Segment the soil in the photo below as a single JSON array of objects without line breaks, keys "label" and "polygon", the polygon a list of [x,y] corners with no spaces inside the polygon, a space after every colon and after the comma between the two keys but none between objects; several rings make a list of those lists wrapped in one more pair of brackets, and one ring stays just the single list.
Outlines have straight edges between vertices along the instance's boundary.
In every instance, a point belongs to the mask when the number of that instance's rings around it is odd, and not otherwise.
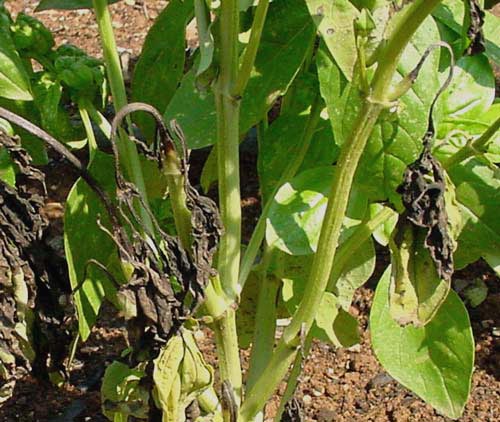
[{"label": "soil", "polygon": [[[440,415],[412,393],[390,377],[378,363],[370,347],[368,318],[376,280],[387,264],[387,255],[384,250],[379,250],[376,274],[368,284],[357,291],[350,313],[359,319],[362,335],[362,343],[349,349],[336,350],[330,346],[315,341],[298,386],[297,397],[304,407],[307,421],[442,422],[450,420]],[[69,381],[64,387],[58,388],[28,377],[18,383],[13,397],[0,408],[0,422],[57,422],[106,421],[100,410],[100,380],[107,365],[115,359],[125,347],[124,325],[109,306],[104,306],[97,326],[93,329],[90,339],[78,349]],[[484,262],[480,261],[455,274],[455,279],[472,280],[479,277],[488,285],[489,293],[487,299],[477,307],[469,309],[476,345],[476,360],[471,395],[460,422],[492,422],[500,420],[500,281]],[[120,51],[137,55],[149,27],[167,2],[155,0],[147,1],[135,0],[111,6],[113,22]],[[57,43],[71,42],[100,57],[97,28],[91,11],[43,12],[36,14],[56,35]],[[65,196],[77,176],[69,167],[54,163],[46,169],[48,186],[52,196],[46,208],[52,222],[51,230],[55,239],[60,241]],[[256,157],[247,150],[242,154],[241,171],[243,189],[244,239],[248,239],[260,210],[256,172]],[[204,328],[195,334],[200,346],[210,362],[216,364],[214,343],[209,330]],[[37,2],[32,0],[7,1],[7,6],[16,13],[20,11],[32,13]],[[192,176],[197,180],[206,152],[193,155]],[[276,397],[267,406],[265,419],[270,421],[278,405]],[[196,45],[196,29],[191,26],[188,32],[189,44]],[[248,352],[242,351],[242,362],[247,362]]]}]

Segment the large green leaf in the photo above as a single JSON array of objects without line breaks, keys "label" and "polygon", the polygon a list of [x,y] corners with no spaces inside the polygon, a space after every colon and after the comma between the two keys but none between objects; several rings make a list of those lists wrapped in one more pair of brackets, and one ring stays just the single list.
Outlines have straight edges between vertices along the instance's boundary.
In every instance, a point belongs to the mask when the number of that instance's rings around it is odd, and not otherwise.
[{"label": "large green leaf", "polygon": [[202,92],[197,89],[195,81],[196,79],[195,72],[192,68],[183,78],[179,87],[168,105],[164,116],[167,121],[173,119],[177,120],[178,124],[182,127],[188,148],[193,149],[199,149],[214,144],[216,140],[217,119],[214,101],[214,97],[212,91]]},{"label": "large green leaf", "polygon": [[29,78],[13,42],[9,28],[11,23],[10,18],[3,10],[3,6],[0,6],[0,96],[8,99],[15,100],[30,101],[32,97],[30,90]]},{"label": "large green leaf", "polygon": [[455,185],[457,198],[464,222],[464,226],[458,240],[458,248],[455,254],[455,267],[461,268],[481,257],[487,257],[494,262],[493,256],[497,255],[500,250],[500,219],[498,215],[500,200],[500,179],[498,170],[491,167],[484,159],[473,158],[449,169],[449,174]]},{"label": "large green leaf", "polygon": [[[48,158],[44,143],[39,139],[19,126],[13,125],[16,134],[20,136],[23,148],[25,148],[32,158],[35,165],[44,165],[48,163]],[[19,101],[0,98],[0,106],[1,106],[23,117],[38,126],[41,126],[41,119],[39,111],[32,101]]]},{"label": "large green leaf", "polygon": [[390,317],[388,298],[390,267],[385,272],[378,284],[370,316],[370,322],[372,345],[378,359],[390,375],[419,396],[441,413],[452,418],[457,418],[461,415],[469,394],[474,360],[474,341],[467,311],[457,294],[452,291],[435,316],[425,327],[417,328],[411,326],[401,327]]},{"label": "large green leaf", "polygon": [[[307,170],[303,172],[281,187],[273,200],[267,221],[266,234],[266,239],[269,245],[274,246],[291,255],[303,255],[315,253],[322,223],[326,209],[334,168],[330,167],[319,167]],[[347,215],[344,221],[344,227],[350,227],[360,223],[366,212],[368,203],[365,196],[353,189],[351,195]]]},{"label": "large green leaf", "polygon": [[[303,62],[311,44],[314,39],[314,26],[303,1],[299,0],[275,0],[270,5],[254,67],[241,104],[240,133],[244,134],[264,117],[276,99],[285,93]],[[176,119],[183,128],[189,148],[201,148],[215,143],[217,125],[214,98],[212,92],[199,92],[196,86],[194,71],[190,71],[184,78],[179,89],[174,96],[165,113],[166,119]]]},{"label": "large green leaf", "polygon": [[[83,340],[87,339],[91,329],[96,320],[102,302],[105,297],[114,300],[116,289],[103,272],[92,265],[88,268],[87,278],[83,280],[86,266],[89,260],[94,259],[107,266],[114,275],[120,281],[124,279],[119,260],[113,241],[98,226],[96,221],[100,218],[103,225],[108,225],[109,221],[105,209],[96,195],[83,180],[79,179],[72,188],[67,198],[64,220],[64,241],[70,281],[72,288],[80,287],[75,294],[75,303],[77,308],[80,334]],[[113,158],[101,152],[97,151],[90,168],[90,172],[110,196],[114,196],[115,189],[114,166]]]},{"label": "large green leaf", "polygon": [[[172,98],[183,75],[185,54],[185,28],[193,13],[193,0],[174,0],[169,2],[166,8],[162,11],[149,31],[145,40],[139,60],[135,67],[132,83],[132,97],[134,101],[144,102],[152,105],[159,110],[164,111]],[[136,120],[147,138],[151,139],[154,134],[155,125],[151,117],[144,115],[138,115]]]},{"label": "large green leaf", "polygon": [[360,13],[351,2],[346,0],[331,1],[321,0],[306,0],[309,11],[328,49],[346,78],[351,81],[353,75],[354,65],[357,59],[356,54],[354,27],[354,22]]},{"label": "large green leaf", "polygon": [[[87,9],[93,8],[93,4],[92,0],[41,0],[35,10],[36,11],[40,11],[54,9],[64,10]],[[108,4],[112,4],[117,2],[121,0],[108,0]]]},{"label": "large green leaf", "polygon": [[[464,31],[462,26],[464,13],[464,0],[445,0],[437,6],[433,12],[433,16],[440,22],[450,29],[455,32],[458,39]],[[486,49],[485,53],[487,57],[498,64],[500,64],[500,47],[499,43],[500,37],[500,18],[487,10],[485,13],[485,20],[483,30],[486,40]]]},{"label": "large green leaf", "polygon": [[495,80],[492,69],[486,57],[482,55],[464,57],[457,61],[452,81],[449,86],[440,97],[436,106],[437,138],[444,140],[454,131],[467,132],[470,136],[480,134],[499,116],[498,112],[493,111],[490,116],[486,116],[495,98]]},{"label": "large green leaf", "polygon": [[[288,165],[290,161],[284,157],[295,157],[302,146],[302,135],[305,129],[310,113],[303,113],[299,115],[292,115],[288,114],[281,116],[267,129],[259,146],[258,168],[261,193],[266,202],[271,199],[270,196]],[[330,124],[327,120],[320,119],[303,162],[298,172],[311,168],[329,165],[334,162],[338,154],[338,148],[335,144]]]},{"label": "large green leaf", "polygon": [[[402,97],[396,110],[382,114],[367,144],[356,175],[356,185],[372,200],[384,200],[388,198],[398,204],[400,200],[394,189],[400,184],[406,166],[417,158],[422,149],[421,139],[427,128],[427,120],[430,104],[440,86],[437,76],[440,53],[434,51],[424,64],[416,81],[408,92]],[[333,128],[336,142],[341,146],[350,135],[361,106],[362,96],[355,85],[346,82],[333,59],[324,48],[319,53],[318,68],[321,91],[326,103]],[[420,27],[404,51],[397,68],[397,72],[394,78],[394,84],[414,68],[421,56],[430,44],[439,40],[439,34],[435,22],[429,17]]]}]

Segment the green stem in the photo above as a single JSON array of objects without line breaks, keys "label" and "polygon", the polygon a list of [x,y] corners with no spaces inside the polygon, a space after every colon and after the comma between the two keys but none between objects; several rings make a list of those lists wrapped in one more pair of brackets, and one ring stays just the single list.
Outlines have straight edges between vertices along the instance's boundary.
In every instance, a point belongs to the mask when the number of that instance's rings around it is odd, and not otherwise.
[{"label": "green stem", "polygon": [[[264,264],[262,272],[259,275],[260,280],[257,306],[255,316],[255,326],[252,344],[246,388],[250,390],[267,365],[272,355],[275,341],[276,322],[277,314],[276,302],[277,296],[281,283],[279,279],[274,276],[267,276],[267,269],[268,265]],[[273,251],[267,250],[264,262],[268,261],[272,259]]]},{"label": "green stem", "polygon": [[280,400],[280,404],[275,417],[274,421],[279,422],[282,420],[282,416],[286,405],[289,401],[294,395],[299,381],[299,377],[302,371],[303,367],[304,361],[310,350],[312,343],[313,336],[309,333],[304,343],[304,347],[302,352],[295,355],[295,359],[287,381],[287,385],[283,395]]},{"label": "green stem", "polygon": [[218,357],[219,361],[220,376],[223,381],[227,380],[231,383],[236,401],[236,405],[239,406],[241,402],[242,392],[242,380],[238,341],[236,329],[236,314],[234,309],[228,308],[223,315],[223,317],[214,321],[214,331]]},{"label": "green stem", "polygon": [[[108,78],[113,99],[114,107],[117,112],[127,104],[127,100],[125,86],[112,25],[111,18],[109,13],[107,0],[93,0],[93,4],[100,35],[103,49],[103,54]],[[124,131],[120,131],[120,140],[118,146],[120,157],[127,173],[131,180],[136,186],[145,201],[147,200],[146,189],[139,157],[134,143],[130,141]],[[152,222],[150,216],[144,208],[139,206],[139,209],[143,222],[150,233],[154,232]]]},{"label": "green stem", "polygon": [[[238,72],[238,49],[239,13],[237,0],[222,0],[220,8],[220,44],[219,48],[220,70],[214,90],[217,113],[217,128],[218,132],[217,159],[219,186],[219,198],[221,217],[225,230],[219,245],[218,271],[225,301],[236,303],[238,299],[237,287],[239,270],[241,239],[241,205],[239,163],[239,124],[240,100],[232,96]],[[230,306],[214,323],[221,380],[230,382],[238,407],[241,401],[242,387],[241,367],[236,328],[235,310]],[[215,296],[208,304],[207,308],[217,305]]]},{"label": "green stem", "polygon": [[249,392],[240,410],[240,422],[250,421],[264,405],[288,370],[297,350],[295,345],[299,336],[309,332],[321,300],[329,281],[343,219],[346,211],[353,180],[359,161],[368,139],[387,100],[388,92],[400,55],[416,30],[440,0],[415,0],[398,19],[383,51],[373,81],[372,96],[364,101],[351,135],[342,147],[334,175],[327,208],[320,235],[317,251],[315,255],[304,296],[289,326],[285,329],[274,354],[263,374]]},{"label": "green stem", "polygon": [[191,222],[191,213],[187,207],[186,202],[187,198],[185,190],[185,181],[183,172],[181,170],[181,163],[174,149],[172,149],[166,152],[165,165],[163,171],[166,176],[169,195],[171,205],[177,234],[184,249],[190,252],[192,243],[191,234],[192,225]]},{"label": "green stem", "polygon": [[256,57],[267,13],[269,4],[269,0],[260,0],[256,8],[255,15],[253,20],[249,42],[245,50],[239,71],[237,81],[232,94],[234,97],[238,97],[242,96],[249,81]]},{"label": "green stem", "polygon": [[89,154],[90,158],[89,162],[93,162],[92,161],[98,149],[97,143],[93,129],[87,105],[87,101],[82,99],[78,103],[78,108],[84,127],[87,137],[88,144],[89,148]]},{"label": "green stem", "polygon": [[480,137],[471,142],[469,142],[454,154],[444,161],[443,166],[445,169],[449,169],[455,165],[473,156],[481,154],[485,152],[484,150],[490,140],[500,129],[500,116]]},{"label": "green stem", "polygon": [[265,235],[266,221],[273,199],[281,186],[295,176],[301,165],[308,150],[320,118],[322,102],[321,98],[318,94],[311,107],[311,111],[303,132],[299,144],[299,148],[297,152],[291,154],[292,160],[285,169],[267,201],[263,209],[253,232],[251,238],[243,256],[240,268],[239,283],[239,289],[242,290],[256,258]]}]

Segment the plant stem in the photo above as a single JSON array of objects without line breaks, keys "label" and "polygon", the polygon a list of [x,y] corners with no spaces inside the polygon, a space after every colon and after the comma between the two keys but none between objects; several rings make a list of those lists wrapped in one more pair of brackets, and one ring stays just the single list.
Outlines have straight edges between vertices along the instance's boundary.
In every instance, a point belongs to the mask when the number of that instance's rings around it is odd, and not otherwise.
[{"label": "plant stem", "polygon": [[296,345],[299,335],[307,334],[313,322],[324,292],[328,284],[338,242],[341,227],[346,211],[353,180],[360,158],[370,135],[386,102],[389,88],[401,54],[417,28],[439,2],[439,0],[414,0],[399,17],[378,62],[378,67],[374,75],[372,95],[365,100],[355,123],[353,132],[342,147],[334,175],[325,217],[323,222],[318,245],[304,296],[290,324],[285,330],[265,371],[248,394],[240,410],[240,422],[250,421],[264,405],[288,370],[289,365],[293,360],[297,349]]},{"label": "plant stem", "polygon": [[84,127],[87,137],[88,144],[89,150],[90,162],[92,161],[95,155],[98,148],[97,143],[90,118],[85,99],[78,102],[78,108]]},{"label": "plant stem", "polygon": [[227,380],[231,383],[236,401],[236,405],[239,407],[242,395],[242,380],[238,341],[236,327],[236,314],[234,308],[228,308],[220,319],[215,320],[214,325],[214,331],[218,357],[219,361],[220,376],[223,381]]},{"label": "plant stem", "polygon": [[171,205],[177,234],[184,249],[190,252],[192,243],[191,234],[192,225],[191,222],[191,213],[187,207],[186,202],[187,198],[185,190],[185,181],[183,172],[181,170],[181,164],[176,152],[173,148],[166,152],[165,165],[163,171],[166,176],[169,195]]},{"label": "plant stem", "polygon": [[[236,303],[238,299],[237,287],[239,270],[241,237],[241,205],[239,163],[239,123],[240,99],[232,96],[238,70],[238,49],[239,13],[237,0],[222,0],[220,8],[220,73],[214,88],[217,116],[218,141],[217,146],[217,160],[219,184],[219,197],[221,216],[225,231],[219,244],[218,271],[225,302]],[[228,307],[222,315],[215,320],[214,327],[221,378],[223,382],[228,381],[233,389],[237,408],[241,402],[242,384],[241,367],[237,337],[235,311],[232,307]],[[214,297],[206,308],[214,304]]]},{"label": "plant stem", "polygon": [[242,290],[256,258],[265,235],[266,222],[273,199],[281,186],[288,181],[293,178],[300,167],[308,150],[320,118],[322,101],[320,96],[318,95],[311,106],[311,110],[308,121],[304,129],[299,145],[299,149],[291,155],[292,159],[281,176],[265,205],[260,215],[242,259],[239,278],[239,290]]},{"label": "plant stem", "polygon": [[[127,100],[124,81],[112,26],[111,18],[109,13],[107,0],[93,0],[93,4],[102,44],[103,50],[103,54],[115,110],[117,112],[127,104]],[[145,200],[147,200],[146,190],[140,162],[136,147],[128,138],[124,131],[120,130],[120,140],[118,147],[121,159],[129,177]],[[139,209],[143,222],[150,233],[153,233],[153,225],[150,216],[140,205]]]},{"label": "plant stem", "polygon": [[444,161],[443,166],[445,169],[449,169],[455,165],[473,156],[484,153],[484,149],[490,140],[497,132],[500,128],[500,116],[480,137],[471,142],[469,142],[454,154]]},{"label": "plant stem", "polygon": [[267,277],[268,261],[272,259],[273,251],[272,249],[267,248],[263,268],[259,275],[260,281],[259,285],[257,306],[255,316],[255,327],[253,337],[246,388],[250,390],[268,363],[272,355],[275,341],[276,321],[277,316],[276,303],[277,296],[281,283],[279,279],[272,275]]},{"label": "plant stem", "polygon": [[260,0],[256,8],[255,15],[253,20],[249,42],[244,53],[240,68],[238,73],[238,77],[232,94],[234,97],[238,97],[242,96],[249,81],[257,53],[269,5],[269,0]]},{"label": "plant stem", "polygon": [[221,28],[220,57],[220,73],[216,86],[216,103],[218,122],[218,137],[217,150],[220,206],[222,221],[225,228],[225,234],[222,238],[219,250],[219,264],[218,268],[223,289],[230,298],[235,299],[239,296],[236,291],[239,269],[241,234],[241,205],[239,163],[239,121],[240,101],[231,95],[238,69],[237,40],[239,25],[238,2],[234,0],[222,0],[221,5],[220,24]]},{"label": "plant stem", "polygon": [[294,396],[299,380],[300,375],[302,371],[305,357],[307,356],[310,350],[312,343],[312,335],[309,333],[304,343],[304,348],[302,352],[295,355],[295,359],[287,381],[287,385],[284,393],[280,400],[280,404],[274,420],[276,422],[280,422],[286,405],[290,399]]}]

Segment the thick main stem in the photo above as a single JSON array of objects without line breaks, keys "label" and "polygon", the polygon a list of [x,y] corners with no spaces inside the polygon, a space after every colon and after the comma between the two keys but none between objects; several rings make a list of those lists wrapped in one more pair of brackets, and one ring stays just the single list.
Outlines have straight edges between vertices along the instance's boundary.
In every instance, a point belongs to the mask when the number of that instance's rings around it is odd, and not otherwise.
[{"label": "thick main stem", "polygon": [[[116,112],[122,109],[127,103],[126,91],[115,39],[107,0],[93,0],[93,4],[102,44],[104,59],[114,105]],[[145,183],[139,158],[135,144],[129,140],[124,131],[120,131],[120,141],[118,145],[120,156],[129,178],[136,186],[146,202],[147,199]],[[153,225],[150,216],[142,207],[138,207],[143,221],[148,231],[153,232]]]},{"label": "thick main stem", "polygon": [[415,0],[399,17],[378,62],[378,66],[373,81],[371,98],[366,98],[356,121],[353,132],[343,147],[335,170],[326,213],[323,223],[317,250],[307,284],[308,288],[290,324],[285,330],[273,356],[266,369],[248,395],[240,410],[240,421],[250,421],[264,405],[288,370],[297,350],[296,344],[299,336],[307,334],[312,324],[329,279],[338,242],[341,226],[346,211],[354,175],[366,143],[387,100],[388,92],[400,55],[417,28],[439,2],[439,0]]},{"label": "thick main stem", "polygon": [[[222,220],[225,230],[219,246],[218,269],[223,294],[229,302],[237,302],[238,298],[237,287],[240,259],[241,229],[241,205],[239,163],[239,122],[240,100],[231,95],[236,81],[238,70],[238,45],[239,19],[238,0],[222,0],[220,11],[220,73],[214,88],[218,122],[218,138],[217,149],[219,189],[219,201]],[[236,407],[240,405],[242,384],[241,368],[236,329],[235,311],[229,306],[222,316],[217,318],[214,325],[219,363],[222,381],[228,381],[233,390],[236,401]]]}]

